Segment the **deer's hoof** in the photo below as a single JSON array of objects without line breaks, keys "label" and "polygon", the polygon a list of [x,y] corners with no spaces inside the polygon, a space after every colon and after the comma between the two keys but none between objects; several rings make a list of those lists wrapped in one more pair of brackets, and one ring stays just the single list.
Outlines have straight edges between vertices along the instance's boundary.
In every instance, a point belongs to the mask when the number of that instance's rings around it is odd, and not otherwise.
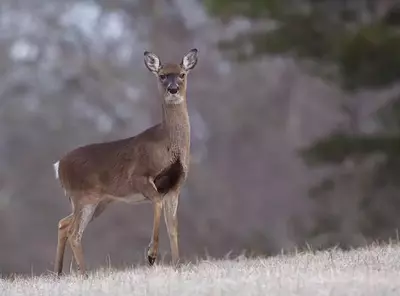
[{"label": "deer's hoof", "polygon": [[147,254],[147,261],[150,266],[153,266],[155,262],[157,257],[157,253],[154,250],[153,246],[152,245],[148,245],[150,246],[147,249],[146,256]]},{"label": "deer's hoof", "polygon": [[148,255],[147,258],[148,262],[150,266],[153,266],[156,260],[156,257],[151,255]]}]

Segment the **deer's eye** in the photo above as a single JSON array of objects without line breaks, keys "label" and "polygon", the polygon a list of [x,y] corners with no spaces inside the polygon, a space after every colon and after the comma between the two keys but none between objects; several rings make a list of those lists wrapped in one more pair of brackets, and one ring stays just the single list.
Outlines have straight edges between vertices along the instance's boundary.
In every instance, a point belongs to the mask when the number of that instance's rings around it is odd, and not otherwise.
[{"label": "deer's eye", "polygon": [[179,78],[182,79],[186,76],[184,75],[186,74],[182,73],[180,75],[179,73]]},{"label": "deer's eye", "polygon": [[166,75],[162,74],[160,76],[159,74],[159,78],[162,80],[165,80],[166,79]]}]

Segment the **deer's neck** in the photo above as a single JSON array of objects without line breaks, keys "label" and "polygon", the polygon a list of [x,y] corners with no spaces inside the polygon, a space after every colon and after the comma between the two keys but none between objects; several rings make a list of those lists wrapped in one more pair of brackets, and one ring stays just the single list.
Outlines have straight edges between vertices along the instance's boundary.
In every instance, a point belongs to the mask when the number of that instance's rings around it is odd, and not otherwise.
[{"label": "deer's neck", "polygon": [[163,118],[162,125],[168,136],[173,145],[176,145],[184,149],[189,149],[190,133],[190,125],[188,112],[186,102],[174,105],[172,104],[163,104]]}]

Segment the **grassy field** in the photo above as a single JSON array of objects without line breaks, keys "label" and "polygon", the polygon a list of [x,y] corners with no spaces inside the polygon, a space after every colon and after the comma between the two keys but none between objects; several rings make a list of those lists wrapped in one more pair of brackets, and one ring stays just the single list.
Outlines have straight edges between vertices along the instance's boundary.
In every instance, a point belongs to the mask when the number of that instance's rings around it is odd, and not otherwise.
[{"label": "grassy field", "polygon": [[51,295],[55,296],[68,295],[160,295],[247,295],[302,295],[306,296],[327,295],[400,295],[400,246],[390,245],[388,246],[374,246],[362,249],[343,252],[335,250],[313,253],[304,253],[288,256],[278,256],[265,259],[251,259],[239,258],[234,260],[204,261],[194,264],[189,264],[177,269],[165,266],[157,266],[152,268],[140,267],[124,271],[107,270],[95,271],[85,280],[73,275],[58,279],[53,276],[47,276],[27,278],[18,278],[14,280],[0,280],[0,295],[18,296],[23,295]]}]

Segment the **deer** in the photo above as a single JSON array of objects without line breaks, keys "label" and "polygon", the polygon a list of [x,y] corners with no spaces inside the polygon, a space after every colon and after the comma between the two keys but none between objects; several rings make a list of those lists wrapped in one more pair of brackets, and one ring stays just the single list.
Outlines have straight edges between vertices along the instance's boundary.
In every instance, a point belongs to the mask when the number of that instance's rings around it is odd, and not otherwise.
[{"label": "deer", "polygon": [[159,92],[161,96],[162,116],[161,122],[132,137],[108,142],[95,143],[79,147],[69,152],[53,165],[56,179],[58,179],[71,205],[72,213],[58,222],[58,237],[54,271],[58,276],[62,275],[64,253],[68,240],[79,273],[87,277],[82,244],[82,236],[88,224],[102,213],[111,202],[123,202],[131,204],[151,203],[153,207],[153,225],[151,239],[146,251],[147,261],[150,267],[156,262],[158,252],[160,219],[163,210],[171,251],[172,265],[178,264],[179,258],[177,210],[181,189],[185,182],[189,171],[190,151],[190,125],[186,99],[187,87],[187,75],[197,65],[198,51],[195,47],[184,55],[180,63],[162,63],[158,56],[148,51],[144,51],[144,63],[148,70],[156,76]]}]

